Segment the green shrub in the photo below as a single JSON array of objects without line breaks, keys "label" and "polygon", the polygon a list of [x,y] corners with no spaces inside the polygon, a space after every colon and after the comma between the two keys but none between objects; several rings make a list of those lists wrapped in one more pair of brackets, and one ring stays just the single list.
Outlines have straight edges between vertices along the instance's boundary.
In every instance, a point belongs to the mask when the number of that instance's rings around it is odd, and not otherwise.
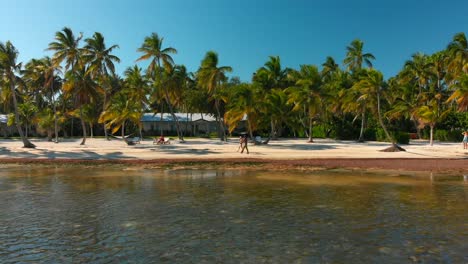
[{"label": "green shrub", "polygon": [[439,129],[441,130],[436,130],[434,133],[434,139],[441,141],[448,142],[457,142],[462,140],[462,131],[460,130],[445,130]]},{"label": "green shrub", "polygon": [[374,128],[368,128],[364,130],[364,139],[366,140],[375,141],[376,139],[376,129]]},{"label": "green shrub", "polygon": [[325,138],[326,136],[325,129],[323,125],[312,126],[312,136],[315,138]]},{"label": "green shrub", "polygon": [[406,132],[397,132],[393,134],[395,141],[399,144],[409,144],[410,138],[410,134]]},{"label": "green shrub", "polygon": [[381,128],[377,128],[375,134],[377,142],[378,141],[387,141],[387,138],[383,129]]}]

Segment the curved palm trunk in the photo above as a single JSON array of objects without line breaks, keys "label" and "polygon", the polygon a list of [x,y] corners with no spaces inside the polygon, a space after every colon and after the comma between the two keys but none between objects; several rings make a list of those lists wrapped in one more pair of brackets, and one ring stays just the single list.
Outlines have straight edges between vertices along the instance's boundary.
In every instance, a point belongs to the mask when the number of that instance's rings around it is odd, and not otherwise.
[{"label": "curved palm trunk", "polygon": [[387,138],[387,140],[388,140],[394,144],[396,144],[395,143],[389,133],[385,125],[384,124],[381,114],[380,103],[380,93],[381,92],[377,91],[377,103],[378,119],[381,126],[384,131]]},{"label": "curved palm trunk", "polygon": [[360,133],[359,137],[358,142],[364,142],[364,136],[365,122],[365,118],[366,118],[365,114],[365,110],[364,109],[361,115],[361,126]]},{"label": "curved palm trunk", "polygon": [[81,145],[85,145],[86,139],[87,138],[86,127],[85,121],[83,117],[83,109],[81,105],[80,107],[80,116],[81,122],[83,133],[83,138],[81,143],[79,144]]},{"label": "curved palm trunk", "polygon": [[19,134],[21,138],[23,143],[23,147],[28,148],[35,148],[36,146],[30,142],[27,138],[23,133],[19,118],[19,113],[16,95],[15,90],[14,75],[12,79],[10,75],[10,87],[12,94],[14,107],[15,115],[15,124],[17,128]]}]

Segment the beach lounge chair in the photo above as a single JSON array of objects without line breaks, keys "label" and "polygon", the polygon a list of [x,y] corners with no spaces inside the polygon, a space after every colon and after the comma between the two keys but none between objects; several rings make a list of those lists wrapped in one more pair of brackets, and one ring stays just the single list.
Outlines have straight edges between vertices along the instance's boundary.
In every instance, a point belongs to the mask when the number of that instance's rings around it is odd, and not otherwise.
[{"label": "beach lounge chair", "polygon": [[138,137],[135,137],[131,138],[125,138],[125,143],[126,141],[127,145],[132,145],[139,144],[140,142],[140,138]]}]

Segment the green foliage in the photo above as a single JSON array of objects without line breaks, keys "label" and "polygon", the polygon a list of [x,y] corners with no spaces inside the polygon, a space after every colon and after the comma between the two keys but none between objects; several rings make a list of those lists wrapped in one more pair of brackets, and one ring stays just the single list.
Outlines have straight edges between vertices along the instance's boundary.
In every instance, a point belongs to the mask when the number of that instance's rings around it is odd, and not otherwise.
[{"label": "green foliage", "polygon": [[[313,126],[312,130],[312,134],[313,138],[326,138],[326,130],[324,125],[315,125],[317,126]],[[299,136],[301,135],[300,133]]]},{"label": "green foliage", "polygon": [[[376,129],[374,128],[367,128],[366,130],[365,128],[364,135],[364,139],[367,140],[373,141],[377,140],[376,133]],[[382,131],[383,133],[383,130]]]},{"label": "green foliage", "polygon": [[379,128],[375,129],[375,136],[377,141],[381,141],[383,142],[387,140],[387,138],[383,129],[382,128]]},{"label": "green foliage", "polygon": [[437,129],[434,133],[434,138],[437,140],[445,142],[456,142],[461,141],[463,137],[462,134],[463,130],[449,130]]},{"label": "green foliage", "polygon": [[396,141],[396,143],[401,144],[409,144],[410,138],[410,134],[406,132],[404,132],[398,131],[393,134],[393,137]]}]

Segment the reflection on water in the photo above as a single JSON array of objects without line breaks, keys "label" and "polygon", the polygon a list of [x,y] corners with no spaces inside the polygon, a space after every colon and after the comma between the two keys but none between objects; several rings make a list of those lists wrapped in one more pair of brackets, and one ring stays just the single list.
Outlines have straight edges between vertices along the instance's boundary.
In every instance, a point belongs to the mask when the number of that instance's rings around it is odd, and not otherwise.
[{"label": "reflection on water", "polygon": [[136,169],[105,169],[101,167],[46,168],[17,166],[0,168],[0,262],[87,263],[91,262],[192,263],[367,263],[385,262],[468,263],[468,239],[468,185],[462,175],[447,176],[383,175],[342,171],[301,173],[295,172],[220,170],[189,170],[171,171]]}]

